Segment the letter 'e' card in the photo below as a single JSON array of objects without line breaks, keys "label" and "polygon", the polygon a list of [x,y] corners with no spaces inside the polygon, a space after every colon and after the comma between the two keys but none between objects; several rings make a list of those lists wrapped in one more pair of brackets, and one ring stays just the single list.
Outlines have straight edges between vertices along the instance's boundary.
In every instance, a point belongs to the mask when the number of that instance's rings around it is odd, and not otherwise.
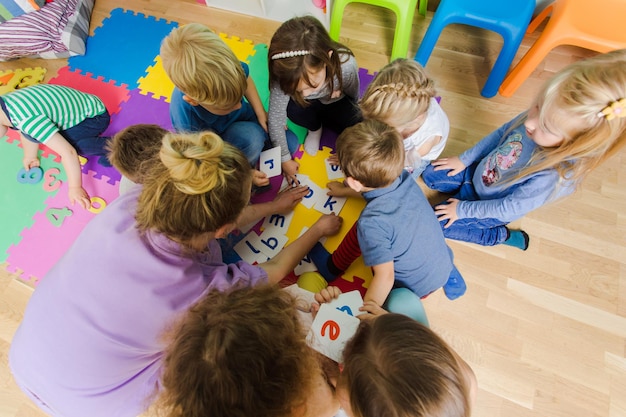
[{"label": "letter 'e' card", "polygon": [[342,356],[344,347],[347,342],[355,333],[359,325],[360,320],[343,312],[325,303],[321,305],[312,325],[307,340],[310,346],[317,351],[337,362],[342,362]]}]

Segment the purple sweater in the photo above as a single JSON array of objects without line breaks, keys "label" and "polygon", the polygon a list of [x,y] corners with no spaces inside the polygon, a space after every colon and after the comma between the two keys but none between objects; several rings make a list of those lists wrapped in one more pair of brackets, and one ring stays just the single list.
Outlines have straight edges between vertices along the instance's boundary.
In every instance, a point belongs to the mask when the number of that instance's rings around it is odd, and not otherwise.
[{"label": "purple sweater", "polygon": [[50,414],[69,417],[100,416],[137,416],[149,405],[149,396],[157,389],[162,363],[164,346],[162,335],[167,326],[211,288],[226,289],[238,283],[249,285],[268,281],[264,269],[244,263],[225,265],[222,261],[219,245],[213,240],[204,256],[193,259],[180,255],[181,247],[161,234],[154,233],[141,237],[137,231],[134,217],[139,187],[111,204],[88,224],[71,248],[42,281],[35,291],[26,309],[24,318],[13,339],[8,360],[17,383],[39,406]]}]

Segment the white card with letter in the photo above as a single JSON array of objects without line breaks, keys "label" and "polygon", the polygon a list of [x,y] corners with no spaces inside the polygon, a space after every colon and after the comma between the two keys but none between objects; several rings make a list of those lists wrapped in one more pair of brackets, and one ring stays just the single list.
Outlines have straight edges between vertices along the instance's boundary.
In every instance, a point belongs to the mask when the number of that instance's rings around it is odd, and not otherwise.
[{"label": "white card with letter", "polygon": [[311,326],[307,339],[307,341],[312,348],[337,362],[342,362],[342,356],[345,345],[355,333],[361,321],[357,318],[349,315],[323,302]]},{"label": "white card with letter", "polygon": [[261,152],[259,162],[259,170],[265,173],[270,178],[282,174],[281,155],[281,150],[280,146],[264,151]]},{"label": "white card with letter", "polygon": [[344,312],[352,316],[357,316],[366,313],[358,309],[363,306],[363,300],[361,295],[358,290],[354,290],[349,292],[340,294],[339,297],[326,304],[332,307]]}]

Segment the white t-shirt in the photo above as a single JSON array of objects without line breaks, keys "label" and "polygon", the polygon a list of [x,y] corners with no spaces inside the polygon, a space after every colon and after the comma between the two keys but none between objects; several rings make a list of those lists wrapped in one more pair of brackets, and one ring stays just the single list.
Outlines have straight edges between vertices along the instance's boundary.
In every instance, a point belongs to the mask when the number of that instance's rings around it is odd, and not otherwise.
[{"label": "white t-shirt", "polygon": [[[449,134],[450,126],[449,121],[447,116],[435,98],[430,98],[430,104],[424,124],[415,132],[410,136],[403,140],[405,152],[405,168],[412,168],[416,163],[420,164],[422,160],[431,161],[435,159],[440,155],[444,148]],[[420,157],[417,151],[425,142],[434,136],[441,136],[441,141],[432,148],[429,153],[422,157]]]}]

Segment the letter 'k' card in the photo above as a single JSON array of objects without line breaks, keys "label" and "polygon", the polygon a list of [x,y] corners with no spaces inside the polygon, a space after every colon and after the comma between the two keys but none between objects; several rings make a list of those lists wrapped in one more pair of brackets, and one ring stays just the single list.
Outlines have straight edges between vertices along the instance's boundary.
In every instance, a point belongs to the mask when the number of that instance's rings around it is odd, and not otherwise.
[{"label": "letter 'k' card", "polygon": [[281,150],[280,146],[264,151],[260,153],[259,166],[260,171],[266,174],[268,178],[269,178],[282,174],[281,155]]},{"label": "letter 'k' card", "polygon": [[342,354],[346,343],[355,333],[359,325],[360,320],[341,311],[325,303],[321,305],[312,325],[307,340],[310,346],[317,351],[337,362],[342,362],[343,358]]}]

